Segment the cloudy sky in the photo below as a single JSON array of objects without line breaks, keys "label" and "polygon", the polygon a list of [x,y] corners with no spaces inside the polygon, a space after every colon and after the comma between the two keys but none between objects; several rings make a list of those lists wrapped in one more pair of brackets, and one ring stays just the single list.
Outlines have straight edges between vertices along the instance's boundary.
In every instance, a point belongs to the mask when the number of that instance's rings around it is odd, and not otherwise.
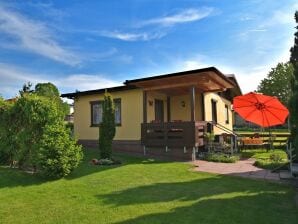
[{"label": "cloudy sky", "polygon": [[280,1],[276,0],[187,0],[183,1],[167,0],[99,1],[95,0],[85,1],[66,1],[60,0],[54,1],[10,1],[0,0],[0,94],[6,98],[14,97],[25,82],[31,81],[34,85],[39,82],[51,82],[58,86],[61,93],[94,89],[120,85],[127,79],[131,79],[205,67],[214,66],[225,73],[234,73],[237,78],[244,93],[255,90],[260,80],[279,62],[286,62],[289,58],[289,49],[294,44],[293,35],[295,31],[294,12],[298,9],[298,5],[295,0]]}]

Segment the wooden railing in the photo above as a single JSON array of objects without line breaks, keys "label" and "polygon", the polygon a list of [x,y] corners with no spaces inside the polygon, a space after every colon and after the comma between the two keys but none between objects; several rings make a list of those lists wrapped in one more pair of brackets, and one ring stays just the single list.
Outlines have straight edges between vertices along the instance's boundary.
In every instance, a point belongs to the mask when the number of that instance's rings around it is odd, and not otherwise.
[{"label": "wooden railing", "polygon": [[145,146],[149,146],[166,147],[164,146],[173,147],[196,147],[204,145],[204,132],[206,129],[206,122],[192,122],[176,122],[154,123],[143,123],[141,126],[141,134],[142,144]]}]

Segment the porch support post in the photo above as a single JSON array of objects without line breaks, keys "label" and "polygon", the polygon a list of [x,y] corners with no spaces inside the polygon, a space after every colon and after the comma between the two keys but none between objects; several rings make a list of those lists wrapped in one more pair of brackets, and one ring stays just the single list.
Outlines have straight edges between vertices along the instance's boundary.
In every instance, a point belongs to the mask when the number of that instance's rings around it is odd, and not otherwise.
[{"label": "porch support post", "polygon": [[171,121],[171,117],[170,104],[170,96],[167,96],[167,122],[170,122]]},{"label": "porch support post", "polygon": [[195,121],[195,86],[192,86],[190,90],[191,99],[190,103],[191,107],[191,121]]},{"label": "porch support post", "polygon": [[143,123],[147,123],[147,91],[144,90],[143,93]]}]

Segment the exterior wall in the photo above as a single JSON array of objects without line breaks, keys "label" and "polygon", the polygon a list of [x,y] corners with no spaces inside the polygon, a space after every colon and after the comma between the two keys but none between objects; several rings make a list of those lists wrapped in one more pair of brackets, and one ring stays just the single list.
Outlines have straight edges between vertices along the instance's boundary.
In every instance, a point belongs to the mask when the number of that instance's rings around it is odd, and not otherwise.
[{"label": "exterior wall", "polygon": [[[233,128],[233,116],[231,108],[231,102],[215,93],[206,93],[204,94],[205,110],[205,120],[208,121],[212,121],[212,110],[211,101],[212,99],[216,101],[217,101],[217,123],[224,126],[229,129],[232,130]],[[229,109],[229,122],[230,123],[226,124],[226,118],[225,113],[226,115],[225,106],[226,105],[227,105]],[[220,134],[224,132],[223,130],[219,129],[216,127],[214,127],[214,133],[216,134]]]},{"label": "exterior wall", "polygon": [[[134,90],[130,90],[115,92],[111,93],[112,97],[121,99],[121,126],[116,126],[116,131],[115,140],[141,140],[141,124],[143,120],[143,98],[142,91],[138,89]],[[91,110],[90,101],[103,100],[104,94],[97,94],[93,95],[80,96],[75,100],[74,105],[75,109],[74,116],[74,132],[77,139],[84,140],[97,140],[99,136],[99,131],[98,127],[91,127]]]},{"label": "exterior wall", "polygon": [[[190,121],[191,117],[191,112],[190,95],[186,94],[188,95],[175,96],[171,97],[171,120],[175,120]],[[197,121],[201,121],[203,120],[202,111],[202,101],[201,94],[197,92],[195,99],[195,120]],[[185,106],[183,107],[182,105],[184,102]]]},{"label": "exterior wall", "polygon": [[[155,120],[155,106],[154,99],[163,100],[164,108],[164,120],[166,123],[167,119],[167,96],[164,94],[156,92],[150,91],[147,94],[147,122],[150,122]],[[152,103],[152,105],[149,104],[150,100]]]},{"label": "exterior wall", "polygon": [[[171,96],[170,99],[170,107],[171,121],[176,120],[186,121],[190,121],[191,117],[191,115],[190,108],[191,110],[190,101],[190,95],[182,95],[178,96]],[[147,121],[150,122],[155,120],[155,109],[154,100],[156,99],[163,100],[164,104],[164,120],[166,123],[167,119],[167,96],[164,94],[156,92],[150,92],[150,90],[147,94]],[[197,93],[196,96],[195,116],[195,120],[200,121],[203,119],[202,112],[202,98],[200,93]],[[183,101],[185,103],[185,107],[181,106]],[[153,105],[149,105],[149,101],[151,101]]]}]

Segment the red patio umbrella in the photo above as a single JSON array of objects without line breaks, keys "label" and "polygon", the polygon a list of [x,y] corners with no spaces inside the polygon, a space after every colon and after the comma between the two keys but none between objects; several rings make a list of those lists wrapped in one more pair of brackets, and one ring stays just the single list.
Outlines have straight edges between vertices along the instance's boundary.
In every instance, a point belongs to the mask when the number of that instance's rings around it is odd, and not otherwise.
[{"label": "red patio umbrella", "polygon": [[250,93],[240,96],[235,97],[233,100],[233,107],[236,112],[244,119],[251,122],[264,127],[268,127],[277,125],[284,124],[287,117],[289,113],[287,108],[275,97],[269,96],[254,92],[250,92]]}]

